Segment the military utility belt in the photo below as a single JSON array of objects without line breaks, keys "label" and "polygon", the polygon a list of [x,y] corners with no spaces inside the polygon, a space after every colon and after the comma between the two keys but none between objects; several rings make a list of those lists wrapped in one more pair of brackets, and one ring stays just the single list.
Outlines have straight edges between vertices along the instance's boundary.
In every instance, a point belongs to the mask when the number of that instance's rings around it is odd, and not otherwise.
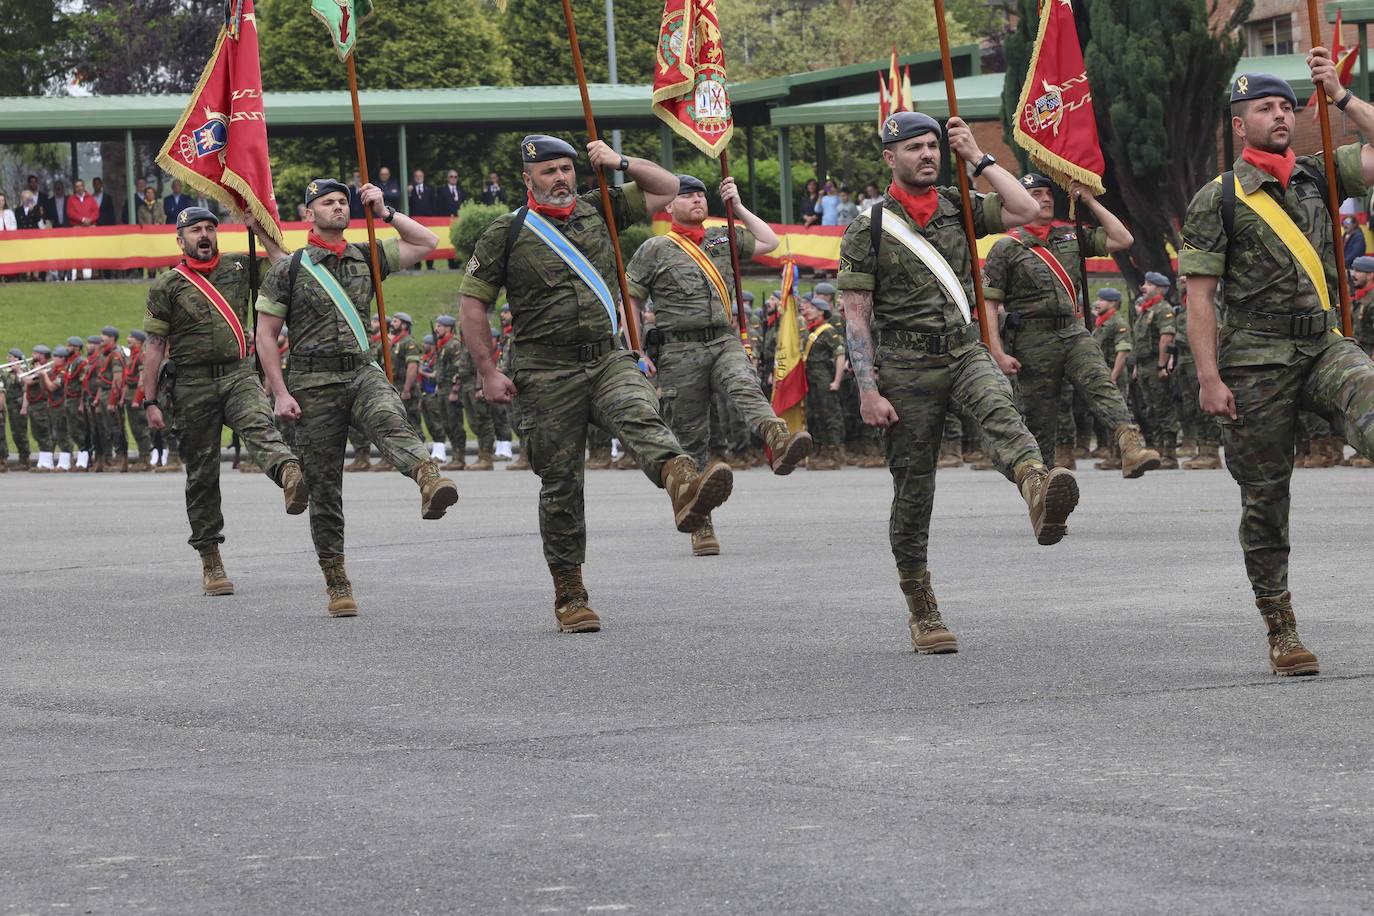
[{"label": "military utility belt", "polygon": [[979,331],[976,324],[970,324],[957,330],[940,334],[932,334],[890,329],[880,330],[877,335],[879,346],[892,348],[920,350],[933,355],[946,354],[959,347],[979,340]]},{"label": "military utility belt", "polygon": [[1335,309],[1297,315],[1275,315],[1255,312],[1229,306],[1223,309],[1223,322],[1227,327],[1295,338],[1315,337],[1336,326],[1339,316]]},{"label": "military utility belt", "polygon": [[235,373],[241,370],[250,370],[252,365],[251,360],[243,359],[225,363],[209,364],[196,364],[188,365],[178,363],[176,367],[176,377],[183,381],[206,379],[218,379]]},{"label": "military utility belt", "polygon": [[518,343],[517,359],[540,359],[567,362],[592,362],[613,351],[618,349],[616,338],[609,337],[599,341],[578,345],[547,345],[522,341]]},{"label": "military utility belt", "polygon": [[1048,324],[1055,330],[1061,330],[1075,326],[1083,326],[1082,319],[1071,316],[1039,316],[1031,317],[1022,315],[1019,320],[1022,325],[1027,323]]},{"label": "military utility belt", "polygon": [[333,355],[300,355],[293,353],[289,361],[289,372],[294,373],[323,372],[346,372],[365,367],[373,363],[370,353],[356,353]]},{"label": "military utility belt", "polygon": [[734,332],[732,327],[713,327],[695,330],[670,331],[666,330],[662,331],[662,339],[664,343],[683,343],[687,342],[706,343],[729,336]]}]

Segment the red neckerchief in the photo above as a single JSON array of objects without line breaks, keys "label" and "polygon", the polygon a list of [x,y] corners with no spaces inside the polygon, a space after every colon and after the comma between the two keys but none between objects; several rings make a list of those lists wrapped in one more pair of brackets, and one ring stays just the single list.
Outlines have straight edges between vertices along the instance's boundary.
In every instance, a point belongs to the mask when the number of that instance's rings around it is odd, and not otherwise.
[{"label": "red neckerchief", "polygon": [[938,208],[939,199],[937,193],[933,187],[927,188],[925,192],[918,194],[911,194],[900,187],[894,180],[888,188],[888,194],[901,205],[911,219],[924,228]]},{"label": "red neckerchief", "polygon": [[203,274],[207,274],[213,271],[218,267],[220,260],[220,253],[217,252],[214,258],[208,261],[201,261],[190,258],[183,258],[181,262],[191,269]]},{"label": "red neckerchief", "polygon": [[369,335],[369,342],[375,344],[379,342],[381,338],[380,332],[374,335]]},{"label": "red neckerchief", "polygon": [[826,323],[827,319],[823,316],[812,322],[807,322],[807,328],[808,332],[814,331],[817,328]]},{"label": "red neckerchief", "polygon": [[1157,294],[1142,302],[1138,307],[1138,314],[1143,314],[1155,305],[1163,300],[1163,294]]},{"label": "red neckerchief", "polygon": [[512,333],[513,328],[512,324],[502,324],[502,334],[508,336]]},{"label": "red neckerchief", "polygon": [[343,239],[336,243],[332,243],[325,240],[312,229],[308,232],[307,243],[328,250],[341,258],[348,244]]},{"label": "red neckerchief", "polygon": [[1362,298],[1372,290],[1374,290],[1374,280],[1359,289],[1354,294],[1355,298]]},{"label": "red neckerchief", "polygon": [[1296,155],[1291,147],[1282,154],[1273,153],[1246,146],[1242,152],[1242,159],[1263,171],[1278,179],[1282,186],[1286,190],[1293,170],[1295,166]]},{"label": "red neckerchief", "polygon": [[674,221],[671,224],[671,230],[675,232],[699,246],[703,244],[705,235],[705,229],[704,225],[700,225],[694,228],[684,226]]},{"label": "red neckerchief", "polygon": [[575,196],[572,202],[564,207],[559,207],[537,203],[532,192],[527,192],[527,205],[529,209],[544,216],[563,221],[569,217],[575,208],[578,201]]},{"label": "red neckerchief", "polygon": [[404,330],[391,337],[391,344],[393,348],[406,339],[411,332]]},{"label": "red neckerchief", "polygon": [[778,313],[774,313],[766,317],[766,323],[768,327],[773,327],[777,323],[778,319]]},{"label": "red neckerchief", "polygon": [[1118,309],[1114,308],[1109,311],[1098,314],[1095,320],[1094,328],[1099,328],[1113,317],[1116,313]]},{"label": "red neckerchief", "polygon": [[131,347],[128,360],[124,372],[123,377],[126,383],[133,376],[140,374],[141,368],[138,364],[140,359],[141,347]]},{"label": "red neckerchief", "polygon": [[1026,232],[1047,243],[1050,232],[1064,224],[1052,220],[1043,226],[1032,224],[1026,224],[1020,227],[1020,230]]},{"label": "red neckerchief", "polygon": [[436,351],[446,345],[446,344],[453,336],[451,332],[446,332],[439,337],[436,341]]}]

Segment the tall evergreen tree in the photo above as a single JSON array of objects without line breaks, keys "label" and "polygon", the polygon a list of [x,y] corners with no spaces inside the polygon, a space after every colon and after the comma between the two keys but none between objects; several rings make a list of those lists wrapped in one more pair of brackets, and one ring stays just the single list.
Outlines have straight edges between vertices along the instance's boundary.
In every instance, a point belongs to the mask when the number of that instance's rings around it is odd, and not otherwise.
[{"label": "tall evergreen tree", "polygon": [[[519,85],[561,85],[575,82],[575,74],[561,4],[549,0],[511,0],[501,22],[511,59],[517,62],[512,78]],[[614,0],[618,79],[620,83],[643,84],[651,82],[659,31],[664,5],[662,0]],[[573,0],[573,12],[584,65],[589,82],[602,83],[609,81],[604,0]]]},{"label": "tall evergreen tree", "polygon": [[56,0],[0,0],[0,96],[40,95],[63,69],[62,55],[56,52],[66,29],[66,23]]}]

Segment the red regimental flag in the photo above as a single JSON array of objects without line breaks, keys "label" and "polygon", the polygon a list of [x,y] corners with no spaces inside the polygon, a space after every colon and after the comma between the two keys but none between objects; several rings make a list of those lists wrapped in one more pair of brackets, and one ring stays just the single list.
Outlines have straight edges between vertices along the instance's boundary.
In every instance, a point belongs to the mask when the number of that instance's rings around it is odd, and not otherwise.
[{"label": "red regimental flag", "polygon": [[272,186],[253,0],[236,0],[188,105],[157,156],[158,164],[190,187],[241,212],[250,213],[279,245],[283,244]]},{"label": "red regimental flag", "polygon": [[728,93],[721,33],[715,9],[715,0],[666,0],[657,49],[651,110],[677,134],[690,142],[707,156],[716,157],[728,146],[733,132],[733,117]]},{"label": "red regimental flag", "polygon": [[[1359,47],[1358,43],[1347,49],[1342,45],[1340,35],[1342,24],[1342,10],[1338,8],[1334,25],[1332,41],[1328,48],[1332,59],[1335,63],[1340,84],[1345,87],[1349,87],[1353,80],[1353,73]],[[1320,116],[1317,95],[1315,91],[1306,104],[1315,120]]]},{"label": "red regimental flag", "polygon": [[1016,142],[1026,150],[1037,167],[1066,189],[1073,180],[1081,182],[1097,194],[1103,193],[1102,177],[1105,169],[1082,51],[1079,43],[1071,0],[1048,0],[1043,10],[1026,81],[1021,94],[1013,134]]}]

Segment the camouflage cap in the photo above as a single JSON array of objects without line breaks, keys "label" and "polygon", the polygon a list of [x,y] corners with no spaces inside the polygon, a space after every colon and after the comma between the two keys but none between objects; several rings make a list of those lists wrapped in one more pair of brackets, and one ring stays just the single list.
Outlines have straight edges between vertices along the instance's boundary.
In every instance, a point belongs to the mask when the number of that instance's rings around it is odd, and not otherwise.
[{"label": "camouflage cap", "polygon": [[340,181],[329,178],[318,178],[313,180],[307,185],[305,193],[305,202],[307,206],[318,198],[327,194],[337,192],[348,194],[348,187]]},{"label": "camouflage cap", "polygon": [[544,135],[528,135],[521,140],[521,151],[522,161],[527,164],[537,163],[562,158],[577,159],[577,153],[574,147],[565,141],[555,137]]},{"label": "camouflage cap", "polygon": [[209,221],[218,226],[219,220],[214,213],[207,209],[199,206],[190,206],[178,213],[177,222],[178,229],[187,227],[203,221]]},{"label": "camouflage cap", "polygon": [[1247,101],[1274,96],[1282,97],[1296,107],[1297,101],[1294,91],[1289,83],[1275,75],[1259,73],[1260,74],[1243,74],[1237,77],[1233,84],[1230,100],[1232,104],[1243,101]]},{"label": "camouflage cap", "polygon": [[881,133],[882,142],[886,145],[928,133],[935,133],[937,138],[942,136],[943,132],[938,122],[930,116],[919,112],[896,112],[884,121]]}]

